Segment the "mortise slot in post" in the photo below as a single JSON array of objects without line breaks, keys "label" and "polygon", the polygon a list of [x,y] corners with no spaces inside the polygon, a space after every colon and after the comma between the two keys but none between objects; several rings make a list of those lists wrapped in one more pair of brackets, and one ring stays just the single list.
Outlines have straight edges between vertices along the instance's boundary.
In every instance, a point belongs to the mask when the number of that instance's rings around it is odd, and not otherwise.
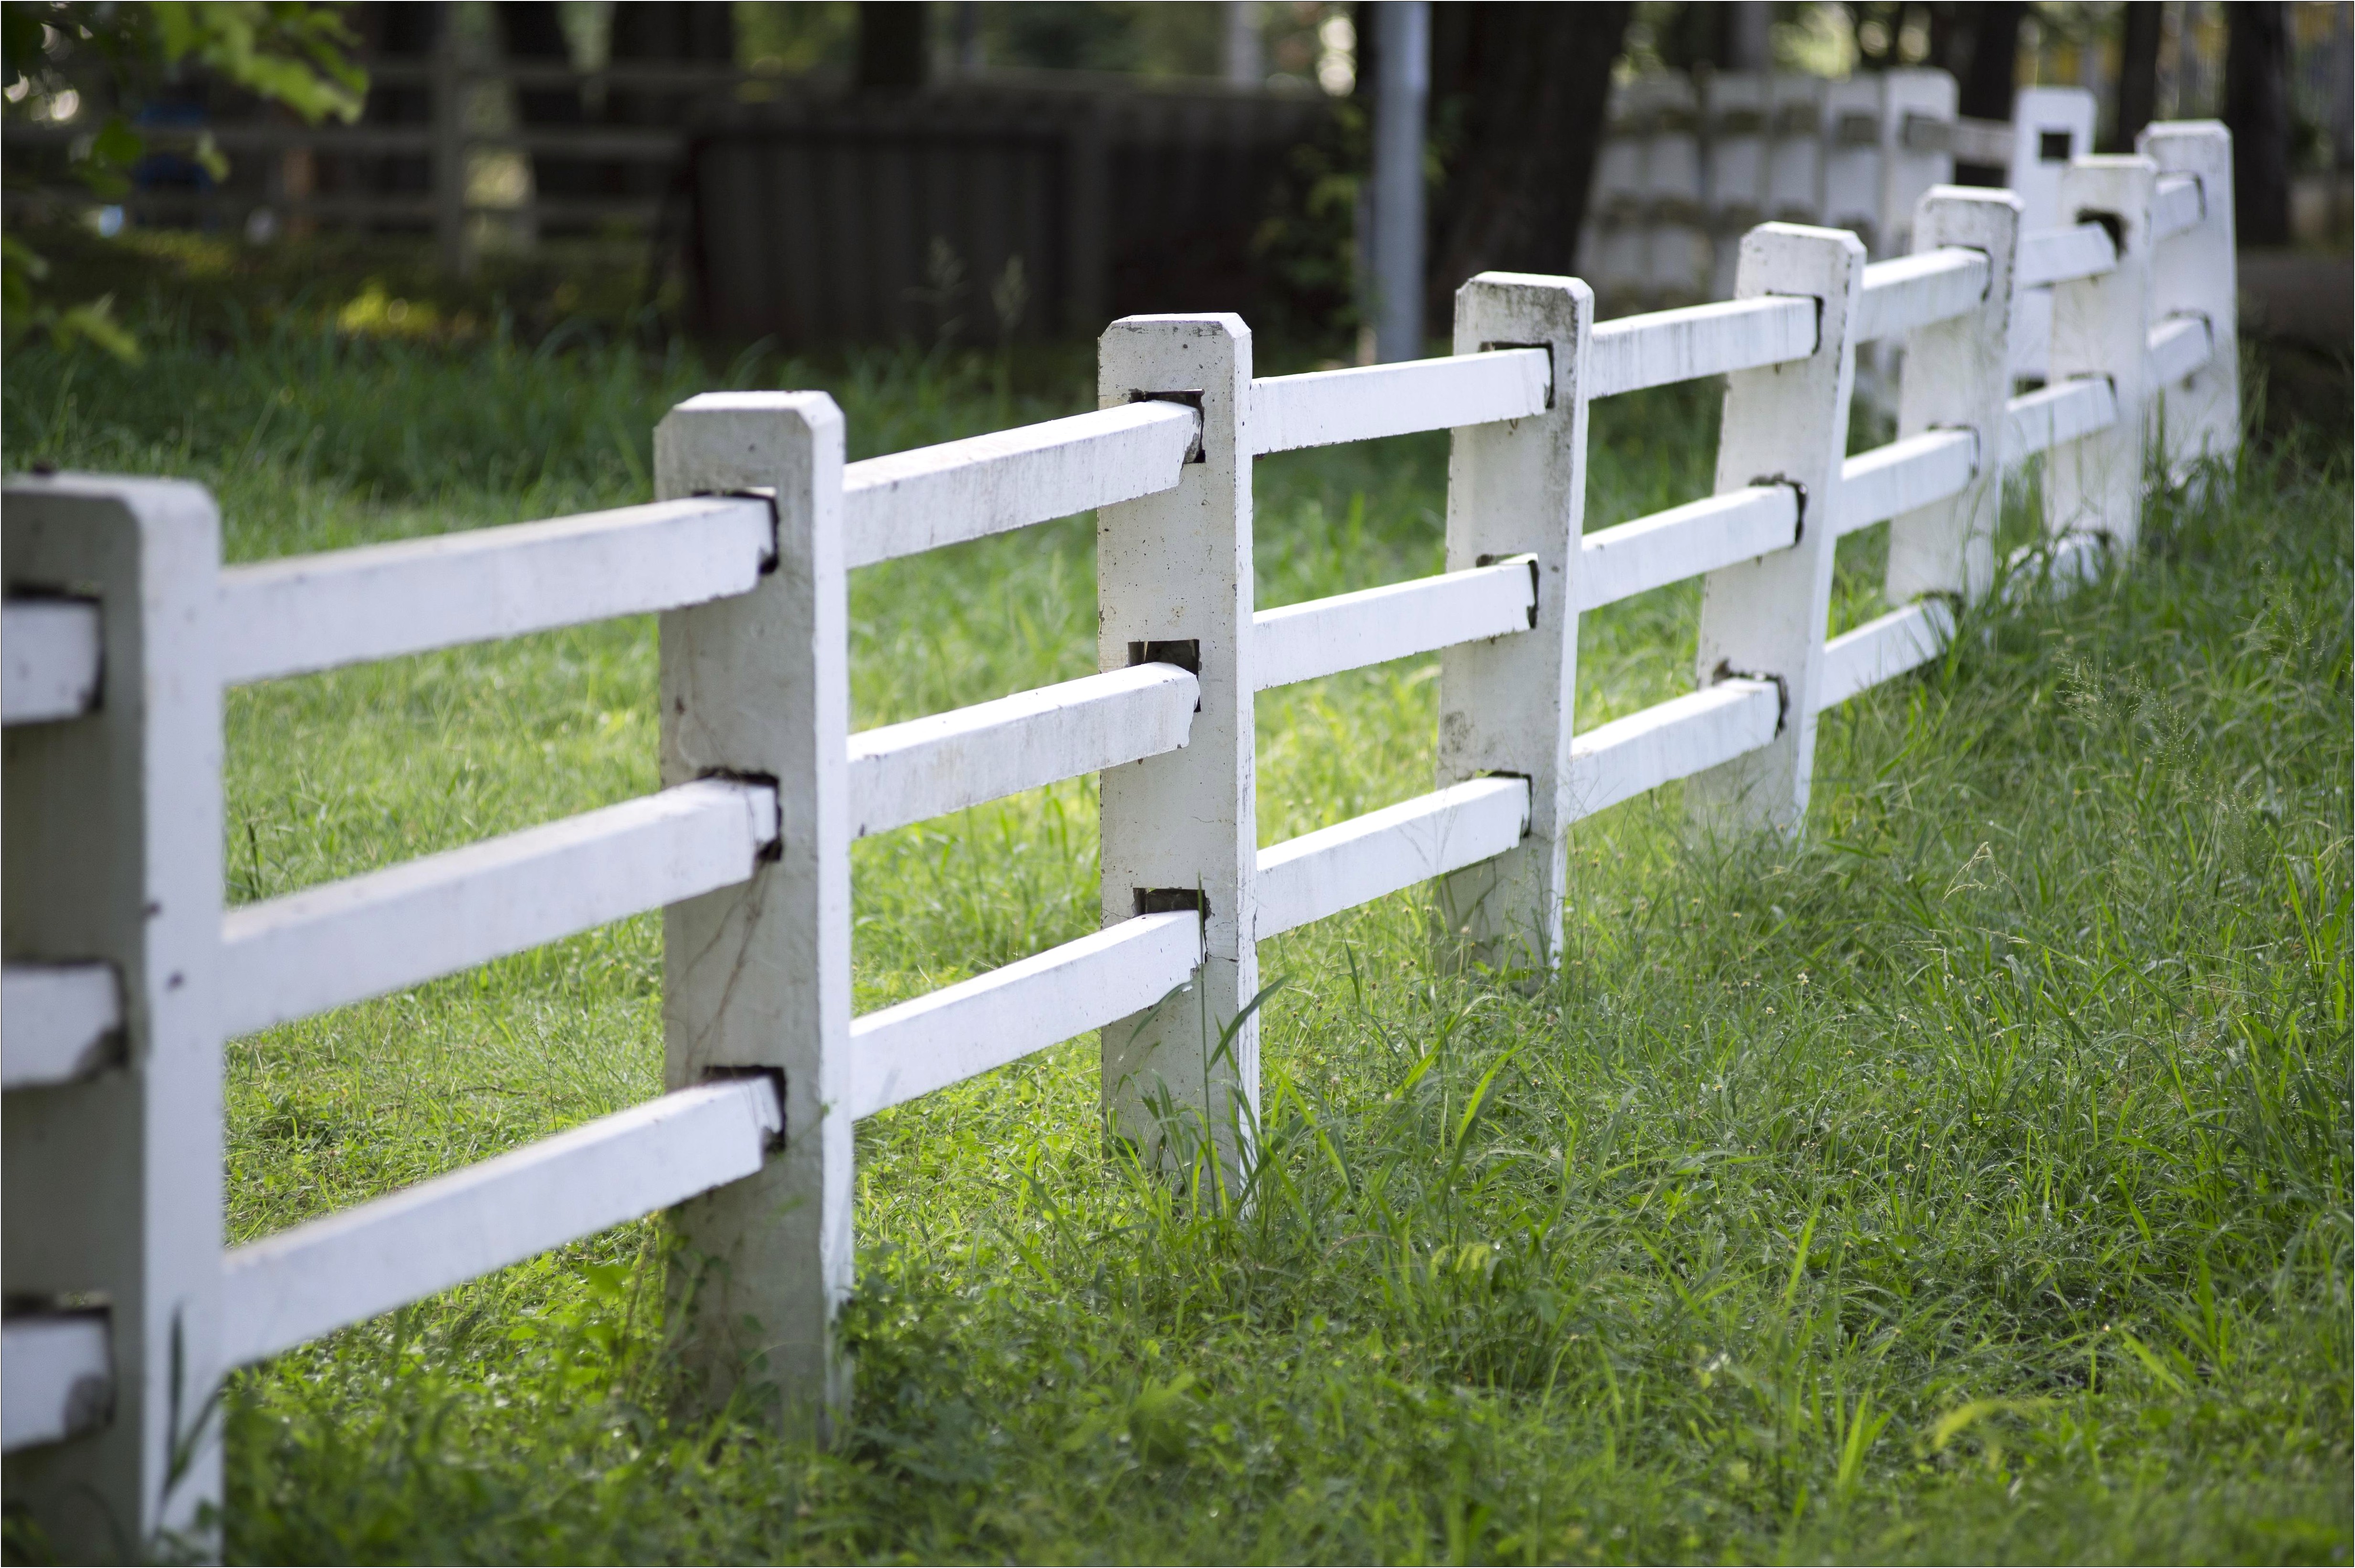
[{"label": "mortise slot in post", "polygon": [[2094,210],[2080,210],[2075,216],[2078,224],[2093,223],[2100,227],[2111,240],[2114,249],[2121,256],[2126,254],[2125,221],[2118,214]]},{"label": "mortise slot in post", "polygon": [[1732,668],[1730,661],[1721,661],[1711,673],[1711,685],[1736,679],[1772,683],[1777,692],[1778,705],[1775,736],[1779,736],[1784,731],[1789,718],[1790,707],[1790,691],[1784,676],[1773,673],[1743,671]]},{"label": "mortise slot in post", "polygon": [[1793,527],[1792,543],[1795,546],[1804,536],[1806,522],[1808,494],[1806,483],[1783,474],[1777,473],[1755,476],[1749,482],[1752,487],[1762,488],[1779,485],[1789,489],[1793,493],[1796,512]]},{"label": "mortise slot in post", "polygon": [[[1201,673],[1199,639],[1173,640],[1131,641],[1128,645],[1130,667],[1154,662],[1169,663],[1199,677]],[[1198,713],[1203,710],[1199,694],[1193,710]]]},{"label": "mortise slot in post", "polygon": [[1135,888],[1134,892],[1136,916],[1185,911],[1194,911],[1206,920],[1210,911],[1207,896],[1201,890],[1186,888]]}]

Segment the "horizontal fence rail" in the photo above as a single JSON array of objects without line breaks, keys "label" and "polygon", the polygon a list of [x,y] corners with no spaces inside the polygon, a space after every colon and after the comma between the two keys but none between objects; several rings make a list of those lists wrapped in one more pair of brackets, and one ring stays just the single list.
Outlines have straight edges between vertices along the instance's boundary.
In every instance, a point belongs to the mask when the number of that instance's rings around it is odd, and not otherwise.
[{"label": "horizontal fence rail", "polygon": [[709,1190],[757,1171],[783,1126],[775,1087],[766,1076],[751,1076],[679,1091],[476,1165],[229,1251],[223,1272],[225,1361],[241,1365]]},{"label": "horizontal fence rail", "polygon": [[101,1429],[107,1425],[115,1394],[110,1321],[102,1311],[35,1313],[9,1319],[0,1329],[0,1451],[16,1452]]},{"label": "horizontal fence rail", "polygon": [[1266,378],[1252,382],[1249,422],[1251,450],[1257,455],[1519,418],[1540,413],[1552,398],[1552,369],[1545,349],[1508,350]]},{"label": "horizontal fence rail", "polygon": [[2104,274],[2116,266],[2117,249],[2109,230],[2098,223],[2085,222],[2070,228],[2033,232],[2021,236],[2016,266],[2017,287],[2023,289],[2044,287]]},{"label": "horizontal fence rail", "polygon": [[1807,356],[1817,348],[1817,306],[1811,299],[1756,298],[1695,306],[1599,323],[1593,334],[1589,364],[1589,397],[1598,398],[1701,377],[1778,364]]},{"label": "horizontal fence rail", "polygon": [[1537,568],[1532,557],[1516,557],[1498,563],[1258,612],[1252,620],[1256,686],[1271,689],[1473,641],[1517,634],[1536,625]]},{"label": "horizontal fence rail", "polygon": [[1156,662],[854,735],[849,747],[849,792],[853,837],[883,832],[1028,789],[1167,752],[1185,746],[1199,695],[1199,679],[1190,671]]},{"label": "horizontal fence rail", "polygon": [[123,1020],[120,983],[112,967],[105,964],[8,964],[0,969],[0,1089],[69,1083],[114,1064]]},{"label": "horizontal fence rail", "polygon": [[0,722],[8,726],[47,722],[74,717],[91,710],[98,699],[101,673],[101,632],[97,606],[68,600],[10,598],[0,609]]},{"label": "horizontal fence rail", "polygon": [[1179,403],[1149,400],[849,464],[843,478],[847,564],[854,568],[1008,531],[1174,488],[1199,434],[1200,412]]},{"label": "horizontal fence rail", "polygon": [[1985,254],[1956,249],[1945,249],[1872,264],[1866,270],[1856,335],[1860,342],[1897,336],[1961,314],[1978,306],[1989,286],[1989,263]]},{"label": "horizontal fence rail", "polygon": [[2162,240],[2185,232],[2198,226],[2206,216],[2200,182],[2196,175],[2185,175],[2161,177],[2156,185],[2152,213],[2153,237]]},{"label": "horizontal fence rail", "polygon": [[222,574],[222,678],[230,684],[256,682],[628,615],[657,612],[748,592],[774,556],[771,503],[759,498],[712,497],[673,502],[227,568]]},{"label": "horizontal fence rail", "polygon": [[246,1033],[405,987],[669,903],[744,881],[779,830],[775,792],[763,785],[710,779],[534,829],[241,907],[226,917],[222,936],[224,1033]]},{"label": "horizontal fence rail", "polygon": [[1792,546],[1797,540],[1801,511],[1797,491],[1785,483],[1744,487],[1584,535],[1580,554],[1579,610],[1586,611],[1704,573]]},{"label": "horizontal fence rail", "polygon": [[2161,386],[2182,381],[2207,365],[2213,350],[2210,324],[2200,317],[2176,317],[2161,323],[2148,333],[2148,349],[2152,381]]},{"label": "horizontal fence rail", "polygon": [[1258,858],[1258,938],[1272,937],[1498,855],[1517,846],[1528,830],[1529,789],[1527,779],[1500,778],[1471,780],[1263,849]]},{"label": "horizontal fence rail", "polygon": [[1765,746],[1778,732],[1785,698],[1774,683],[1732,679],[1601,726],[1577,737],[1572,754],[1572,794],[1577,814],[1587,817],[1656,788],[1723,764]]},{"label": "horizontal fence rail", "polygon": [[1859,693],[1940,656],[1954,626],[1950,609],[1939,601],[1923,601],[1891,612],[1828,642],[1820,703],[1823,707],[1833,707]]},{"label": "horizontal fence rail", "polygon": [[1844,534],[1958,494],[1971,482],[1978,468],[1978,440],[1974,430],[1930,430],[1847,459],[1842,467],[1835,531]]},{"label": "horizontal fence rail", "polygon": [[2008,466],[2059,446],[2112,428],[2118,418],[2115,390],[2105,378],[2086,378],[2060,383],[2009,399],[2005,423],[2004,459]]},{"label": "horizontal fence rail", "polygon": [[1000,1066],[1075,1036],[1145,1011],[1190,979],[1201,959],[1200,916],[1188,909],[1144,915],[981,976],[854,1020],[850,1034],[853,1065],[850,1115],[861,1118]]},{"label": "horizontal fence rail", "polygon": [[[2133,548],[2144,482],[2212,483],[2239,431],[2229,138],[2210,126],[2157,125],[2138,158],[2083,159],[2059,171],[2053,210],[2111,219],[2021,229],[2005,194],[1935,187],[1913,213],[1912,253],[1859,267],[1850,237],[1782,224],[1751,233],[1730,301],[1596,323],[1578,281],[1486,273],[1459,295],[1455,355],[1302,376],[1253,377],[1248,335],[1231,316],[1127,318],[1103,338],[1097,412],[846,464],[840,413],[821,393],[731,394],[682,403],[658,433],[654,504],[225,568],[210,498],[183,483],[50,475],[10,482],[0,645],[12,828],[9,946],[0,969],[0,1075],[16,1133],[67,1103],[90,1131],[5,1186],[6,1224],[66,1271],[8,1282],[0,1384],[8,1451],[139,1434],[105,1481],[107,1506],[144,1531],[191,1528],[219,1492],[218,1444],[194,1462],[151,1439],[171,1403],[246,1363],[661,1208],[693,1245],[736,1262],[683,1306],[682,1330],[724,1394],[746,1334],[811,1422],[843,1383],[831,1314],[852,1287],[854,1123],[1095,1031],[1107,1124],[1158,1161],[1162,1109],[1198,1114],[1222,1171],[1245,1170],[1258,1110],[1258,942],[1427,884],[1433,943],[1497,974],[1554,962],[1574,824],[1671,782],[1710,827],[1803,831],[1817,726],[1826,711],[1942,658],[1972,604],[2066,590]],[[222,1040],[387,993],[655,908],[665,912],[666,1095],[548,1139],[223,1253],[219,1186]],[[652,611],[663,613],[661,792],[223,911],[220,694],[226,687]],[[895,1005],[852,1016],[851,842],[1090,773],[1098,776],[1102,928]],[[849,570],[1092,510],[1098,528],[1099,673],[857,734],[849,724]],[[1252,461],[1268,453],[1440,429],[1453,431],[1445,573],[1267,609],[1254,607]],[[1255,693],[1435,653],[1440,710],[1433,792],[1261,847]],[[1585,408],[1598,397],[1726,376],[1713,494],[1583,534]],[[1701,577],[1693,692],[1576,732],[1579,614]],[[1837,540],[1887,524],[1886,613],[1828,637]],[[1853,455],[1845,447],[1860,344],[1897,387],[1897,439]],[[1998,573],[1992,546],[2004,480],[2035,461],[2046,537]],[[2028,347],[2049,385],[2014,390]]]}]

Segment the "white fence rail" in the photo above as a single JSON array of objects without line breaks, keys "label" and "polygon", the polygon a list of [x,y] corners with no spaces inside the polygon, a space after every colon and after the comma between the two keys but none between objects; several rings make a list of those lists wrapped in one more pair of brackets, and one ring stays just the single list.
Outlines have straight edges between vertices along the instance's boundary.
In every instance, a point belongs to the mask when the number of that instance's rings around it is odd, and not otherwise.
[{"label": "white fence rail", "polygon": [[[1151,1150],[1157,1104],[1200,1113],[1231,1168],[1257,1122],[1256,943],[1404,888],[1434,883],[1447,938],[1494,967],[1545,967],[1557,952],[1566,836],[1577,820],[1680,779],[1700,816],[1793,831],[1804,818],[1817,715],[1942,653],[1960,608],[1985,596],[2003,470],[2040,453],[2056,556],[2133,542],[2145,461],[2230,456],[2236,429],[2229,144],[2216,127],[2156,125],[2140,158],[2081,159],[2062,176],[2059,200],[2094,221],[2023,236],[2014,196],[1940,186],[1919,199],[1910,255],[1869,265],[1851,234],[1772,223],[1744,239],[1733,301],[1598,324],[1580,281],[1483,275],[1460,292],[1456,355],[1369,369],[1254,379],[1248,335],[1231,316],[1130,318],[1104,335],[1098,413],[846,466],[840,414],[819,394],[727,394],[689,399],[657,431],[658,502],[619,511],[223,570],[210,499],[188,485],[56,475],[11,483],[5,513],[9,927],[0,1061],[9,1098],[6,1280],[5,1423],[14,1489],[74,1541],[74,1498],[95,1496],[147,1538],[219,1495],[216,1443],[172,1489],[174,1388],[208,1390],[228,1369],[658,1207],[726,1271],[697,1298],[688,1346],[727,1378],[754,1334],[793,1421],[811,1422],[841,1395],[830,1322],[850,1283],[851,1123],[1096,1029],[1108,1107]],[[220,862],[220,693],[229,685],[648,610],[661,612],[665,789],[654,796],[223,913]],[[345,1005],[657,906],[666,909],[667,1094],[648,1105],[246,1246],[222,1247],[219,1124],[223,1037]],[[1103,775],[1103,930],[922,998],[850,1017],[850,840],[1087,772]],[[847,571],[1090,508],[1100,511],[1101,673],[855,736],[848,731]],[[1455,431],[1444,574],[1263,611],[1251,602],[1251,472],[1254,455],[1441,428]],[[1256,843],[1252,702],[1258,691],[1433,652],[1442,659],[1441,763],[1433,791],[1263,849]],[[1587,408],[1594,399],[1705,375],[1728,376],[1715,493],[1609,529],[1583,531]],[[1698,575],[1706,581],[1694,692],[1580,734],[1573,727],[1577,615]],[[1833,542],[1887,521],[1890,614],[1828,641]],[[1857,345],[1878,337],[1906,348],[1895,441],[1844,453]],[[2010,397],[2012,313],[2031,286],[2051,289],[2051,386]]]}]

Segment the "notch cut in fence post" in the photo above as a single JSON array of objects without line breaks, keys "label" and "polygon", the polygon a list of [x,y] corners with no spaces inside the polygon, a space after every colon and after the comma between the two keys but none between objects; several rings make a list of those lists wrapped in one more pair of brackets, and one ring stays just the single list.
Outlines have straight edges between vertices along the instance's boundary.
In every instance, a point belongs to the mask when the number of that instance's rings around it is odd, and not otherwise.
[{"label": "notch cut in fence post", "polygon": [[1900,606],[1927,593],[1976,602],[1987,592],[1993,578],[1993,545],[2003,492],[2002,452],[2010,382],[2009,345],[2016,256],[2022,203],[2009,192],[1974,187],[1937,186],[1923,196],[1911,227],[1914,254],[1951,246],[1981,251],[1988,260],[1987,291],[1977,309],[1913,331],[1905,340],[1899,399],[1900,439],[1938,429],[1969,429],[1977,438],[1977,469],[1971,482],[1959,494],[1891,519],[1884,596]]},{"label": "notch cut in fence post", "polygon": [[2137,538],[2147,449],[2149,299],[2156,165],[2146,157],[2099,155],[2077,159],[2062,175],[2060,186],[2063,222],[2099,221],[2109,230],[2118,252],[2110,271],[2054,285],[2048,379],[2052,385],[2081,377],[2107,377],[2115,397],[2116,419],[2111,426],[2055,448],[2046,458],[2042,486],[2045,533],[2057,543],[2073,535],[2099,536],[2118,551],[2130,551]]},{"label": "notch cut in fence post", "polygon": [[1593,292],[1580,280],[1495,272],[1476,276],[1457,291],[1454,349],[1463,355],[1500,344],[1545,346],[1551,358],[1551,406],[1531,418],[1457,429],[1451,436],[1445,559],[1451,572],[1523,553],[1536,557],[1537,596],[1535,625],[1524,635],[1453,645],[1442,652],[1437,782],[1441,788],[1494,772],[1523,776],[1530,784],[1529,832],[1517,849],[1441,880],[1434,915],[1440,950],[1497,969],[1548,969],[1560,957],[1569,827],[1580,810],[1569,794],[1588,417],[1586,356],[1593,323]]},{"label": "notch cut in fence post", "polygon": [[5,730],[5,951],[8,961],[109,962],[121,979],[125,1050],[122,1066],[72,1083],[8,1092],[4,1107],[0,1280],[12,1302],[103,1301],[112,1351],[112,1410],[93,1431],[7,1455],[3,1483],[10,1505],[26,1505],[61,1556],[99,1562],[214,1554],[220,1489],[218,1286],[223,1234],[221,1046],[216,993],[221,919],[221,695],[215,654],[220,528],[212,498],[193,483],[67,476],[11,483],[5,506],[5,557],[10,590],[75,588],[100,599],[102,674],[97,711],[79,718]]},{"label": "notch cut in fence post", "polygon": [[1792,482],[1803,496],[1799,539],[1792,548],[1710,573],[1704,580],[1696,678],[1702,686],[1730,676],[1773,679],[1784,691],[1783,722],[1770,745],[1695,776],[1687,785],[1688,808],[1705,824],[1797,832],[1806,814],[1829,605],[1835,535],[1854,375],[1853,330],[1866,260],[1862,243],[1845,231],[1770,222],[1751,231],[1742,241],[1736,297],[1806,296],[1818,301],[1817,346],[1809,357],[1731,375],[1724,397],[1715,486],[1719,493],[1763,482]]},{"label": "notch cut in fence post", "polygon": [[1100,340],[1099,403],[1107,408],[1167,392],[1199,395],[1202,461],[1185,465],[1177,488],[1097,512],[1100,669],[1125,668],[1132,645],[1192,643],[1200,699],[1186,747],[1101,774],[1102,915],[1107,927],[1140,913],[1139,893],[1192,890],[1201,897],[1205,960],[1191,984],[1101,1032],[1102,1096],[1111,1127],[1157,1163],[1175,1166],[1208,1143],[1226,1181],[1246,1168],[1258,1116],[1258,1019],[1244,1012],[1260,986],[1254,938],[1257,849],[1253,749],[1252,461],[1243,427],[1252,380],[1252,336],[1239,316],[1135,316],[1113,323]]},{"label": "notch cut in fence post", "polygon": [[847,1372],[834,1339],[833,1317],[853,1285],[852,1130],[849,1118],[850,923],[847,779],[848,718],[847,593],[841,522],[844,418],[828,396],[805,392],[705,394],[674,408],[655,431],[657,497],[772,489],[776,508],[777,566],[750,593],[664,614],[660,623],[661,778],[666,787],[719,773],[776,781],[781,843],[749,881],[665,909],[666,1086],[674,1091],[717,1077],[764,1071],[783,1076],[785,1147],[757,1174],[695,1199],[672,1213],[682,1247],[673,1281],[691,1319],[685,1353],[700,1397],[717,1404],[741,1379],[769,1399],[788,1434],[824,1437],[847,1397]]},{"label": "notch cut in fence post", "polygon": [[2153,161],[2158,175],[2191,174],[2200,180],[2203,215],[2198,226],[2156,247],[2151,261],[2149,313],[2154,322],[2174,314],[2199,315],[2208,322],[2212,347],[2209,363],[2177,387],[2158,390],[2158,440],[2169,480],[2202,458],[2231,466],[2240,443],[2240,404],[2234,204],[2231,133],[2213,121],[2152,124],[2137,139],[2137,151]]}]

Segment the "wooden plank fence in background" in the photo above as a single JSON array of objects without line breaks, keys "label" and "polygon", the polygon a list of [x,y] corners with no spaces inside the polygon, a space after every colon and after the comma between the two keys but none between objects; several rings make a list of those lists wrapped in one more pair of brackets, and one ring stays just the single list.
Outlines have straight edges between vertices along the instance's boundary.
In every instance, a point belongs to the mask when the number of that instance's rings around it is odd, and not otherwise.
[{"label": "wooden plank fence in background", "polygon": [[[1914,206],[1910,256],[1870,264],[1854,233],[1770,222],[1744,237],[1731,302],[1598,323],[1579,279],[1483,274],[1459,291],[1455,355],[1359,371],[1257,377],[1248,327],[1231,314],[1126,318],[1103,336],[1097,414],[850,464],[839,411],[822,393],[710,394],[680,404],[656,432],[657,499],[648,506],[223,570],[212,500],[189,483],[69,474],[12,481],[5,494],[5,1430],[7,1488],[69,1552],[192,1530],[221,1493],[210,1393],[231,1368],[659,1207],[716,1270],[696,1300],[687,1347],[721,1390],[757,1353],[793,1428],[822,1432],[847,1396],[832,1318],[852,1284],[853,1122],[1095,1029],[1107,1107],[1148,1155],[1223,1182],[1247,1169],[1257,1110],[1256,944],[1387,894],[1435,881],[1441,940],[1498,967],[1542,970],[1556,957],[1569,833],[1580,819],[1678,779],[1704,819],[1798,832],[1821,713],[1941,653],[1959,607],[1987,595],[2003,471],[2042,453],[2048,543],[2062,580],[2133,541],[2147,460],[2179,479],[2236,450],[2230,143],[2218,126],[2153,125],[2138,156],[2076,159],[2059,184],[2075,228],[2022,234],[2017,196],[1939,186]],[[655,906],[666,908],[666,1094],[650,1104],[246,1246],[222,1248],[221,1047],[226,1034],[313,1012]],[[655,796],[227,912],[220,863],[224,687],[606,616],[661,612],[662,781]],[[1103,930],[912,1001],[852,1016],[849,841],[854,836],[1088,771],[1102,775]],[[1099,515],[1100,674],[858,736],[848,732],[847,572],[1092,505]],[[1445,574],[1297,606],[1254,606],[1251,473],[1256,453],[1452,429]],[[1442,655],[1443,742],[1433,791],[1276,845],[1255,842],[1252,696],[1266,687],[1434,649]],[[1719,373],[1729,376],[1715,494],[1593,535],[1582,531],[1588,408],[1596,398]],[[1575,734],[1578,612],[1697,574],[1706,580],[1693,693]],[[1840,535],[1890,523],[1889,615],[1828,641],[1832,546]],[[1905,346],[1897,440],[1845,456],[1857,348],[1874,338]],[[2004,333],[2024,290],[2051,288],[2053,385],[2013,397]]]},{"label": "wooden plank fence in background", "polygon": [[[118,205],[134,221],[211,227],[257,236],[320,224],[432,235],[446,270],[469,271],[492,225],[517,238],[596,237],[683,262],[698,325],[738,336],[772,335],[783,344],[929,339],[957,324],[967,340],[1097,330],[1107,314],[1193,299],[1241,309],[1263,293],[1252,246],[1289,150],[1315,135],[1331,111],[1322,95],[1069,72],[1005,70],[956,77],[917,93],[855,94],[820,82],[708,65],[623,63],[594,70],[519,62],[462,64],[449,37],[437,58],[364,60],[377,86],[422,91],[425,120],[308,127],[265,112],[144,132],[160,154],[186,165],[179,184],[138,184]],[[496,131],[469,125],[466,103],[479,86],[570,93],[585,103],[617,93],[680,95],[676,123],[543,125]],[[93,198],[65,175],[59,155],[87,127],[88,114],[71,123],[9,122],[9,210],[86,211]],[[470,170],[482,154],[513,154],[575,175],[563,192],[473,190]],[[229,158],[230,175],[218,185],[186,160],[203,134]]]}]

